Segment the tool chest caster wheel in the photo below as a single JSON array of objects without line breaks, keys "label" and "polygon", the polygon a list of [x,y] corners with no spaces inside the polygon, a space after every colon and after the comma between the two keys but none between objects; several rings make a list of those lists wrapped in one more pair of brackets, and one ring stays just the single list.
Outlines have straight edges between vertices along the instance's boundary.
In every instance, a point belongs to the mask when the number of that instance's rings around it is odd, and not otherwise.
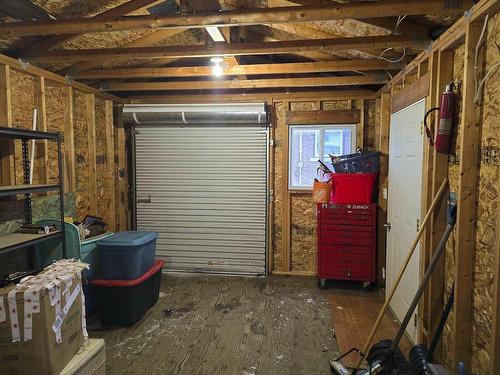
[{"label": "tool chest caster wheel", "polygon": [[326,283],[326,279],[318,279],[318,288],[322,290],[326,290],[327,288]]}]

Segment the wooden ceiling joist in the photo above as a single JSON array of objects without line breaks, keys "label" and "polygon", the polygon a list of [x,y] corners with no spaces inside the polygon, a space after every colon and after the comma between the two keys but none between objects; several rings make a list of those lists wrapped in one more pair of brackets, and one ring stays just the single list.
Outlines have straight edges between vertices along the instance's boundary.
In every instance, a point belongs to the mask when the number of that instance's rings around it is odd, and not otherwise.
[{"label": "wooden ceiling joist", "polygon": [[242,80],[218,80],[196,81],[155,82],[136,82],[110,83],[102,86],[101,89],[107,91],[146,91],[169,90],[207,90],[230,89],[249,89],[282,87],[286,88],[295,87],[319,87],[342,86],[367,85],[374,84],[382,84],[388,81],[383,74],[372,74],[370,75],[322,77],[304,78],[288,78],[266,79]]},{"label": "wooden ceiling joist", "polygon": [[111,19],[105,21],[98,19],[70,19],[64,20],[5,23],[0,25],[0,38],[10,38],[27,36],[71,34],[97,32],[121,31],[135,29],[180,28],[197,28],[209,26],[224,26],[257,25],[275,23],[322,21],[329,20],[352,18],[357,19],[398,16],[402,14],[411,15],[442,15],[462,13],[472,5],[472,1],[466,0],[457,3],[440,0],[383,0],[374,2],[358,2],[323,6],[283,7],[233,10],[218,12],[203,12],[194,14],[166,16],[129,16]]},{"label": "wooden ceiling joist", "polygon": [[[224,75],[228,76],[235,75],[258,75],[281,74],[318,73],[331,72],[354,71],[391,70],[401,69],[404,65],[391,63],[380,60],[341,60],[337,61],[311,62],[299,63],[265,64],[243,65],[229,66],[224,69]],[[79,79],[118,79],[141,78],[191,77],[212,76],[212,66],[194,66],[192,67],[174,67],[152,68],[126,68],[100,69],[90,70],[78,73],[74,78]]]},{"label": "wooden ceiling joist", "polygon": [[[70,41],[78,37],[81,34],[78,33],[74,34],[70,34],[54,35],[38,41],[28,46],[13,53],[15,56],[26,57],[33,56],[45,51],[49,50],[62,44],[62,43]],[[121,5],[113,8],[93,17],[93,19],[100,20],[104,20],[115,17],[118,17],[142,10],[155,5],[159,3],[159,0],[131,0]]]},{"label": "wooden ceiling joist", "polygon": [[46,62],[66,60],[89,61],[97,59],[140,59],[173,58],[228,56],[274,54],[284,54],[308,51],[349,50],[356,50],[366,48],[373,48],[377,49],[406,47],[423,49],[428,45],[428,41],[406,36],[376,36],[372,37],[339,38],[327,39],[298,40],[274,42],[250,43],[235,43],[231,44],[221,43],[215,43],[209,46],[196,45],[180,46],[156,47],[117,48],[103,49],[61,50],[49,51],[29,59],[31,61]]},{"label": "wooden ceiling joist", "polygon": [[219,93],[179,95],[179,94],[133,96],[129,98],[131,103],[203,103],[240,102],[265,101],[277,100],[298,101],[323,100],[321,101],[336,100],[369,99],[374,99],[374,92],[367,90],[354,90],[327,91],[299,91],[292,92],[281,90],[277,91],[257,92],[246,92],[235,94],[234,93],[228,94]]}]

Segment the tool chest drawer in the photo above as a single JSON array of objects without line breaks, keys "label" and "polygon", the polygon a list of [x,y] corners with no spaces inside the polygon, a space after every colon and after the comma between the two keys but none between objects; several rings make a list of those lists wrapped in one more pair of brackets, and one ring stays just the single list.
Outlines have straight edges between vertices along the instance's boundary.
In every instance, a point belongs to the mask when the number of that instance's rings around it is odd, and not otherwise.
[{"label": "tool chest drawer", "polygon": [[323,286],[324,279],[351,280],[374,282],[376,277],[376,204],[363,205],[353,204],[317,204],[317,221],[318,267],[317,274]]},{"label": "tool chest drawer", "polygon": [[374,204],[361,205],[355,204],[318,204],[318,216],[325,224],[336,225],[366,226],[373,225],[376,221],[376,205]]}]

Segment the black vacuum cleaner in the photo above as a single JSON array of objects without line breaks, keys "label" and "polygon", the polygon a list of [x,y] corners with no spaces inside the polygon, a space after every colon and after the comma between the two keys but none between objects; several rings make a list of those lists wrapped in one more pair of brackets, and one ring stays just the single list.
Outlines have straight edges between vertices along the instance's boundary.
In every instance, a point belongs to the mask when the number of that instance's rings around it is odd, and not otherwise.
[{"label": "black vacuum cleaner", "polygon": [[[418,345],[414,347],[410,353],[410,362],[407,361],[399,348],[400,341],[428,284],[433,272],[440,257],[444,252],[446,243],[453,230],[456,220],[457,197],[455,193],[450,193],[448,199],[446,222],[447,226],[425,273],[418,289],[394,339],[383,340],[373,345],[370,349],[366,357],[357,349],[353,349],[331,363],[332,372],[338,375],[372,375],[376,374],[383,375],[443,375],[447,373],[441,371],[440,366],[434,366],[429,363],[442,331],[453,302],[452,298],[448,303],[435,336],[432,341],[429,352],[425,346]],[[360,370],[355,369],[346,373],[344,368],[336,367],[333,365],[339,363],[340,359],[352,351],[356,351],[365,358],[368,363],[368,369]]]}]

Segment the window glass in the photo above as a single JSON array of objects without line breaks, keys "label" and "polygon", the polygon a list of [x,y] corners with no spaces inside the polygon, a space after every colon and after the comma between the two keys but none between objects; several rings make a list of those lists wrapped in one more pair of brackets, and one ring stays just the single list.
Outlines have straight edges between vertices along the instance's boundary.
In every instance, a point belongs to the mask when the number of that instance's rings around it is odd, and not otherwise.
[{"label": "window glass", "polygon": [[294,189],[308,188],[312,187],[313,180],[317,177],[318,159],[321,159],[325,164],[330,165],[331,161],[329,154],[333,154],[337,156],[355,152],[356,145],[355,143],[356,125],[321,125],[315,126],[311,125],[289,126],[289,138],[290,142],[289,147],[289,188]]}]

